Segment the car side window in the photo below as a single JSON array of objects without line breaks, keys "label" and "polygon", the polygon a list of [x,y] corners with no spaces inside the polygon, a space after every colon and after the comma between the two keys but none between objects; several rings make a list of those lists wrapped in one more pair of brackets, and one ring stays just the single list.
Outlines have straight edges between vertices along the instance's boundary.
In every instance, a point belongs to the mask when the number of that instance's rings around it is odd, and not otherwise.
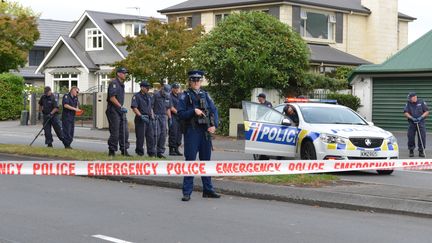
[{"label": "car side window", "polygon": [[281,113],[274,109],[257,103],[247,102],[243,102],[243,105],[244,119],[248,121],[257,122],[269,123],[276,124],[281,124],[284,117]]}]

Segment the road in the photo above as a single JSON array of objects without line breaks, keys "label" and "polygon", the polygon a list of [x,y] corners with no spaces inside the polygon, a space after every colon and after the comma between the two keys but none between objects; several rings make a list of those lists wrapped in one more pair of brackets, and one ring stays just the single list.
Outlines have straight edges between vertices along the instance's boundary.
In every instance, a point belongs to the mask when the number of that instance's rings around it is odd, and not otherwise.
[{"label": "road", "polygon": [[[42,242],[46,243],[55,242],[200,242],[318,242],[322,243],[351,242],[430,242],[430,231],[432,220],[399,215],[377,214],[307,206],[280,202],[224,196],[220,199],[202,199],[197,191],[192,195],[192,200],[186,203],[180,201],[181,192],[177,190],[116,182],[80,177],[64,177],[0,176],[0,242],[5,243]],[[13,160],[17,157],[1,156],[0,160]]]}]

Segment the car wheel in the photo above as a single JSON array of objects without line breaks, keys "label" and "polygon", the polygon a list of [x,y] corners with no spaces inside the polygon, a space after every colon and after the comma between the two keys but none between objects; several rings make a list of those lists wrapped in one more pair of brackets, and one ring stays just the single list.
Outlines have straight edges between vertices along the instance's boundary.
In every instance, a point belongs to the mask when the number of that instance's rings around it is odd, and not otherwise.
[{"label": "car wheel", "polygon": [[269,160],[269,157],[264,155],[253,154],[254,161],[255,160]]},{"label": "car wheel", "polygon": [[394,170],[377,170],[377,173],[380,175],[388,175],[392,174]]},{"label": "car wheel", "polygon": [[317,158],[316,154],[316,150],[315,150],[313,142],[312,142],[308,140],[304,142],[301,147],[301,159],[304,160],[316,160]]}]

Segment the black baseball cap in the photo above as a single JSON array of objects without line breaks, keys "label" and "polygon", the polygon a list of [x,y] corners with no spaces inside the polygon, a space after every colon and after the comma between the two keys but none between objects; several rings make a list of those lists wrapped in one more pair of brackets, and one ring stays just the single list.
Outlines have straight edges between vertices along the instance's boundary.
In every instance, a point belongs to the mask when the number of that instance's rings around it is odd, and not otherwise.
[{"label": "black baseball cap", "polygon": [[126,68],[122,67],[118,67],[117,69],[116,67],[116,73],[128,73],[128,70]]}]

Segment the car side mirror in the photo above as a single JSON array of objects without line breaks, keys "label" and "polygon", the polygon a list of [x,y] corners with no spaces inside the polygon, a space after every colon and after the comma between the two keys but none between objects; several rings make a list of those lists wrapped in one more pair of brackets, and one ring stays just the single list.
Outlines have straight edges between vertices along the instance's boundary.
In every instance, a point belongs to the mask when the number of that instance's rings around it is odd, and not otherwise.
[{"label": "car side mirror", "polygon": [[292,124],[290,120],[286,118],[285,117],[282,121],[282,125],[287,126],[291,126],[291,124]]}]

